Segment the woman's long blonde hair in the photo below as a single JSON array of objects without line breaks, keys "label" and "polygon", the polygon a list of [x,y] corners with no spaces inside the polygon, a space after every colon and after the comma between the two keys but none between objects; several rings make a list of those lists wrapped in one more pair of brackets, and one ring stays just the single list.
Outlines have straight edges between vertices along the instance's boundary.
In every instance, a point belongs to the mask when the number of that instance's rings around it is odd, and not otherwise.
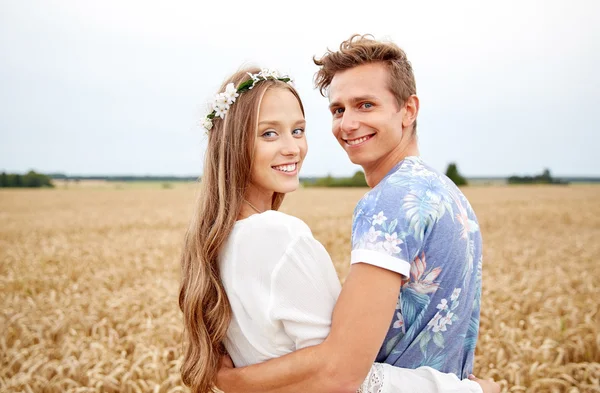
[{"label": "woman's long blonde hair", "polygon": [[[242,93],[232,105],[224,119],[216,118],[209,134],[200,194],[195,213],[185,236],[181,259],[181,284],[179,296],[179,306],[183,313],[185,346],[183,363],[181,368],[182,380],[194,393],[204,393],[211,392],[216,379],[221,357],[225,353],[223,343],[231,318],[231,308],[221,280],[218,259],[219,254],[238,218],[251,177],[251,172],[260,104],[265,93],[270,88],[288,89],[296,96],[303,112],[301,100],[293,87],[281,81],[268,80],[256,83],[253,89]],[[224,91],[226,85],[231,82],[236,86],[250,78],[248,73],[254,74],[260,72],[257,67],[238,71],[222,84],[220,91]],[[274,193],[271,209],[278,210],[283,200],[284,194]]]}]

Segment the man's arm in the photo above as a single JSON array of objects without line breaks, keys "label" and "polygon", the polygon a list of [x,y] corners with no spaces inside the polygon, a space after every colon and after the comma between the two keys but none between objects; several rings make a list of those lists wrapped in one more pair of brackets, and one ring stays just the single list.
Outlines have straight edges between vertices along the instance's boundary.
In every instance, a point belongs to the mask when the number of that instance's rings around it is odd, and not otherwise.
[{"label": "man's arm", "polygon": [[364,263],[356,263],[352,265],[334,310],[330,335],[322,344],[302,349],[291,354],[259,364],[238,369],[222,369],[219,374],[217,383],[218,387],[227,393],[279,392],[302,393],[309,391],[340,393],[354,393],[362,383],[374,361],[389,328],[396,306],[401,284],[401,275],[391,271]]}]

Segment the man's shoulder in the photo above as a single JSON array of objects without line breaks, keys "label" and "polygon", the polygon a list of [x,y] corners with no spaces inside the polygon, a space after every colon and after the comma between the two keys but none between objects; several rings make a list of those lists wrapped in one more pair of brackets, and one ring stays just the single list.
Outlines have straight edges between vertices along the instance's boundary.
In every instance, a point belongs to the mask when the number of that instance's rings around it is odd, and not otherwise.
[{"label": "man's shoulder", "polygon": [[[375,187],[371,190],[359,201],[354,212],[353,231],[359,230],[369,230],[372,222],[386,221],[398,223],[393,228],[408,227],[404,230],[414,230],[421,234],[429,224],[437,223],[446,216],[453,216],[459,212],[463,212],[471,219],[475,220],[470,204],[462,192],[450,179],[427,164],[420,157],[411,157],[404,160],[396,167]],[[456,225],[453,219],[447,225]]]},{"label": "man's shoulder", "polygon": [[404,159],[383,178],[381,182],[364,195],[359,202],[359,206],[367,206],[375,203],[383,205],[394,204],[401,208],[401,202],[410,194],[417,196],[424,193],[429,189],[435,190],[438,194],[448,192],[449,185],[445,176],[426,163],[420,157],[412,156]]}]

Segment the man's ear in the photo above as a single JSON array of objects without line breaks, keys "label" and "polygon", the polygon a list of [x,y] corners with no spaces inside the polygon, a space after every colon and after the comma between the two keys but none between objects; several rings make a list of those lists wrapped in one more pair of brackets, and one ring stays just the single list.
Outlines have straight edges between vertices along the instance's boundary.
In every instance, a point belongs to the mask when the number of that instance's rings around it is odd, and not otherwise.
[{"label": "man's ear", "polygon": [[419,100],[417,96],[413,94],[409,97],[404,104],[404,114],[402,120],[402,125],[404,129],[413,125],[416,120],[418,114],[419,108]]}]

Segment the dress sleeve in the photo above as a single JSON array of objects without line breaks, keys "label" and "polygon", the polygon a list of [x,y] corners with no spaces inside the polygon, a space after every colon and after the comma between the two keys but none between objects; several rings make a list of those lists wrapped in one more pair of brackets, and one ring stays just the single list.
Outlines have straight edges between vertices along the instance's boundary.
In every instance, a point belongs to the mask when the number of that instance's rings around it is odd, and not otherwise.
[{"label": "dress sleeve", "polygon": [[295,350],[320,343],[328,336],[330,330],[332,313],[341,289],[340,283],[330,257],[324,247],[313,237],[309,235],[303,235],[297,237],[289,246],[274,270],[272,275],[271,294],[269,304],[269,315],[274,323],[282,323],[285,332],[295,342]]},{"label": "dress sleeve", "polygon": [[359,389],[357,393],[410,393],[414,392],[427,393],[483,393],[482,389],[478,383],[467,379],[461,381],[454,373],[444,373],[429,367],[420,367],[416,369],[406,369],[397,367],[387,364],[375,363],[371,368],[367,377]]}]

